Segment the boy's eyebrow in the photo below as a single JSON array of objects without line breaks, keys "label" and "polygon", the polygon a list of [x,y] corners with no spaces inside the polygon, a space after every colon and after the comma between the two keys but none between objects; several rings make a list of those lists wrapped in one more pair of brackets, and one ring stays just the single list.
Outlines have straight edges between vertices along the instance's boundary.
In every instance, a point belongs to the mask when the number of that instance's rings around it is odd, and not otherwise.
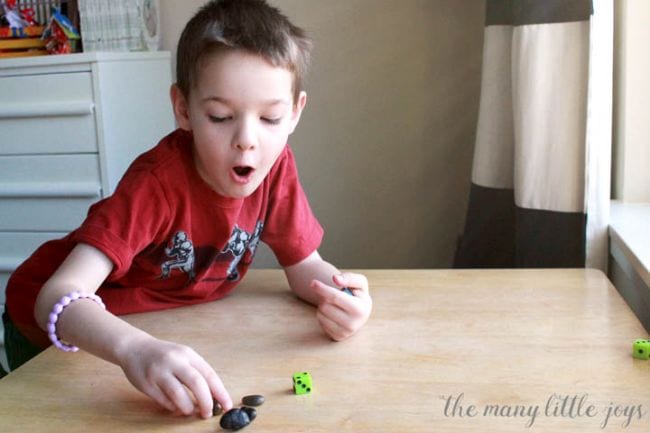
[{"label": "boy's eyebrow", "polygon": [[[232,103],[229,99],[217,96],[207,96],[209,97],[202,98],[200,102],[218,102],[227,105],[232,105]],[[262,105],[268,106],[279,105],[291,105],[291,102],[281,98],[271,99],[262,101]]]}]

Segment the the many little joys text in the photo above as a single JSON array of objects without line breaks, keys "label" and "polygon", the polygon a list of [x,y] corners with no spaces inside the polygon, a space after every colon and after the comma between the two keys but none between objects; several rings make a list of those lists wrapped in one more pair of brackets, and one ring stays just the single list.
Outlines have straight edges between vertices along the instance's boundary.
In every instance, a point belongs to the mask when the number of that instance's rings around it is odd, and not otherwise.
[{"label": "the many little joys text", "polygon": [[644,417],[647,413],[642,404],[618,403],[611,401],[607,404],[597,404],[592,402],[588,394],[564,395],[555,393],[546,398],[544,402],[539,404],[488,403],[480,405],[466,401],[464,392],[454,395],[444,395],[440,397],[443,402],[443,415],[448,418],[488,418],[520,419],[524,421],[527,428],[532,427],[540,418],[562,418],[570,420],[594,420],[599,423],[601,430],[617,422],[620,427],[626,428]]}]

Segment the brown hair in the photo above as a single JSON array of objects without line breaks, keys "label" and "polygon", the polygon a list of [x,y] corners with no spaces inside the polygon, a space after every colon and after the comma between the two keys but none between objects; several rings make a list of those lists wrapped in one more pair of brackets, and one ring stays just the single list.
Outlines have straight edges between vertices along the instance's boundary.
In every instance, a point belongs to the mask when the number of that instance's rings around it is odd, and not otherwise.
[{"label": "brown hair", "polygon": [[201,62],[204,57],[221,49],[242,49],[262,57],[275,66],[287,69],[294,75],[293,90],[295,102],[303,86],[304,76],[308,67],[312,43],[303,30],[290,22],[288,18],[277,9],[267,4],[265,0],[211,0],[201,8],[186,25],[178,42],[176,71],[178,87],[187,99],[195,83]]}]

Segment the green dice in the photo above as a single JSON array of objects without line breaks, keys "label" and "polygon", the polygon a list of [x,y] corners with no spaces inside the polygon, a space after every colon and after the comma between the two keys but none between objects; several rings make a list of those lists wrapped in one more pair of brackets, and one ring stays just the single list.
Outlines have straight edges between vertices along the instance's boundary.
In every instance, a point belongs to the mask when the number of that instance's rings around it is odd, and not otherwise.
[{"label": "green dice", "polygon": [[311,393],[312,389],[312,379],[311,375],[307,372],[297,373],[293,374],[293,389],[295,394],[299,395]]},{"label": "green dice", "polygon": [[648,360],[650,357],[650,340],[638,339],[633,344],[633,357],[639,359]]}]

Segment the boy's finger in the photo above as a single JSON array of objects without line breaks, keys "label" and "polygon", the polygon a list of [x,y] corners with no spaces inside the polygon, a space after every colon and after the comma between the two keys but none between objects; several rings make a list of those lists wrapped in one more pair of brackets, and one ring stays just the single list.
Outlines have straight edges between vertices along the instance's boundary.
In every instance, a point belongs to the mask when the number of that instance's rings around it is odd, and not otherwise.
[{"label": "boy's finger", "polygon": [[185,369],[177,372],[177,377],[186,388],[191,392],[198,407],[199,411],[201,417],[206,418],[212,416],[213,399],[207,382],[203,375],[196,369]]},{"label": "boy's finger", "polygon": [[219,403],[223,409],[224,413],[233,408],[233,403],[231,397],[222,382],[218,376],[209,381],[211,391],[213,396]]},{"label": "boy's finger", "polygon": [[[222,381],[214,370],[202,357],[200,360],[196,361],[194,365],[207,382],[210,394],[210,401],[217,400],[225,412],[229,410],[233,407],[232,400]],[[211,404],[209,412],[209,416],[211,416],[213,408]]]},{"label": "boy's finger", "polygon": [[350,296],[349,294],[345,293],[338,288],[327,285],[317,280],[312,280],[311,286],[314,290],[320,299],[319,304],[326,302],[337,306],[346,311],[354,308],[354,297]]},{"label": "boy's finger", "polygon": [[151,398],[157,403],[168,411],[173,412],[177,410],[177,409],[173,402],[170,401],[165,394],[159,387],[154,385],[150,387],[146,387],[143,391]]},{"label": "boy's finger", "polygon": [[344,331],[341,326],[326,316],[319,310],[317,313],[317,318],[322,328],[328,336],[335,340],[339,340],[344,338]]},{"label": "boy's finger", "polygon": [[333,302],[334,298],[339,295],[340,289],[333,287],[322,282],[318,280],[312,280],[310,285],[311,287],[319,297],[321,300],[326,301]]},{"label": "boy's finger", "polygon": [[185,415],[191,415],[194,411],[194,403],[184,386],[179,381],[176,377],[170,377],[161,381],[159,385],[160,389],[179,411]]},{"label": "boy's finger", "polygon": [[318,310],[321,314],[329,319],[333,322],[340,325],[348,322],[349,320],[348,315],[345,310],[331,303],[324,303],[319,306]]},{"label": "boy's finger", "polygon": [[368,280],[364,275],[360,274],[353,273],[347,272],[342,273],[333,275],[333,281],[337,286],[350,288],[356,296],[355,291],[359,290],[360,291],[368,293]]}]

